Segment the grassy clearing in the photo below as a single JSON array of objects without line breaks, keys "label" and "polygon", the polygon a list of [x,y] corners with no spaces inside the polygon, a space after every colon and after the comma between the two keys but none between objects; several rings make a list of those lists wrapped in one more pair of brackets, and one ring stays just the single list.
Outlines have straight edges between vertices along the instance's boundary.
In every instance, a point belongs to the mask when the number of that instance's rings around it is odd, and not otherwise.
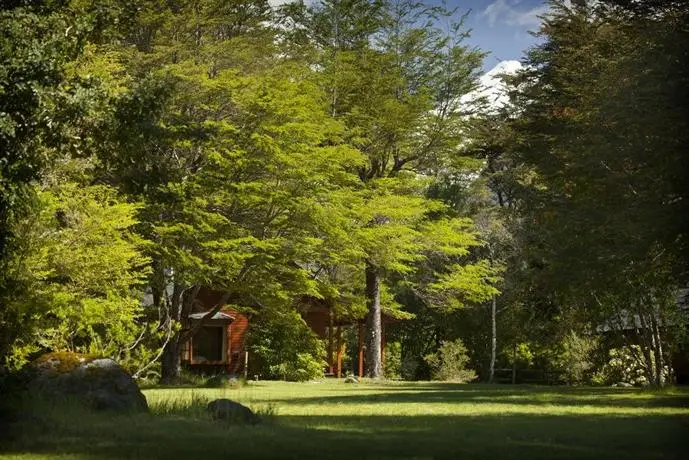
[{"label": "grassy clearing", "polygon": [[[686,458],[689,445],[689,390],[671,390],[658,393],[634,389],[459,385],[432,383],[401,383],[348,385],[337,381],[322,383],[293,384],[278,382],[259,382],[237,389],[153,389],[145,391],[152,414],[133,416],[51,414],[55,421],[52,427],[24,427],[23,433],[3,450],[6,458],[150,458],[154,459],[271,458],[348,458],[393,459],[489,458],[542,459],[609,458],[639,459]],[[242,402],[265,416],[267,422],[257,426],[223,426],[209,420],[204,410],[206,402],[217,397],[226,397]]]}]

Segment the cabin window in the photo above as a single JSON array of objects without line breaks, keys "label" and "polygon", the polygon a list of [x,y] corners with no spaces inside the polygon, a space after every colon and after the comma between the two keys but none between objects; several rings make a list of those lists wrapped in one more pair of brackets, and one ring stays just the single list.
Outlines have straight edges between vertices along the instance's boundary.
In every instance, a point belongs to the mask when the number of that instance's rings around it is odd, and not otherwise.
[{"label": "cabin window", "polygon": [[224,327],[214,326],[204,326],[193,336],[193,354],[192,361],[199,363],[210,361],[220,362],[224,360],[223,352],[224,348]]}]

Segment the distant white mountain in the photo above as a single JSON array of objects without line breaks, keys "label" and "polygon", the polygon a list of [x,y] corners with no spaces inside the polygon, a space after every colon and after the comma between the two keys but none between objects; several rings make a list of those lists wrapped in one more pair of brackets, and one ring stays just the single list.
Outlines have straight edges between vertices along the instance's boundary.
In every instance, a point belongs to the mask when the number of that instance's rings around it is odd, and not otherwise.
[{"label": "distant white mountain", "polygon": [[493,68],[479,78],[479,87],[475,90],[465,95],[460,98],[460,104],[471,108],[480,110],[482,105],[481,101],[484,100],[487,106],[482,109],[489,112],[499,109],[509,102],[506,86],[500,77],[503,75],[513,75],[523,68],[522,64],[518,61],[514,60],[506,60],[500,62]]}]

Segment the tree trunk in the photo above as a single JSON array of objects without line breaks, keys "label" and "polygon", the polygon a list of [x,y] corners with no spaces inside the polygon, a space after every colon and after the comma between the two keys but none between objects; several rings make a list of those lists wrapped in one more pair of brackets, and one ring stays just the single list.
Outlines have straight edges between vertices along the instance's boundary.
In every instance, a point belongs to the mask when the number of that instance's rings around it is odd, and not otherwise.
[{"label": "tree trunk", "polygon": [[161,383],[166,384],[176,384],[180,382],[181,378],[181,360],[180,351],[181,347],[179,341],[179,333],[176,333],[174,337],[167,343],[164,349],[161,361]]},{"label": "tree trunk", "polygon": [[654,366],[651,347],[641,346],[641,351],[643,358],[643,364],[644,374],[649,385],[654,385],[655,379],[655,368]]},{"label": "tree trunk", "polygon": [[381,378],[383,373],[382,364],[382,323],[380,297],[380,275],[377,268],[370,264],[367,264],[365,272],[366,278],[366,294],[368,311],[367,322],[367,357],[366,361],[367,371],[367,376],[373,378]]},{"label": "tree trunk", "polygon": [[653,351],[655,370],[655,381],[654,383],[656,387],[661,387],[665,385],[664,366],[664,362],[662,340],[656,314],[654,313],[651,318],[653,343]]},{"label": "tree trunk", "polygon": [[[168,384],[177,384],[181,376],[181,355],[180,351],[182,343],[180,343],[180,332],[177,330],[164,347],[161,362],[161,383]],[[180,323],[182,315],[182,306],[184,289],[183,285],[179,283],[175,283],[173,287],[172,297],[167,300],[167,319],[171,328]]]},{"label": "tree trunk", "polygon": [[496,356],[497,341],[496,314],[496,296],[493,296],[492,300],[491,311],[491,320],[492,324],[491,335],[491,351],[490,368],[489,383],[494,383],[494,379]]}]

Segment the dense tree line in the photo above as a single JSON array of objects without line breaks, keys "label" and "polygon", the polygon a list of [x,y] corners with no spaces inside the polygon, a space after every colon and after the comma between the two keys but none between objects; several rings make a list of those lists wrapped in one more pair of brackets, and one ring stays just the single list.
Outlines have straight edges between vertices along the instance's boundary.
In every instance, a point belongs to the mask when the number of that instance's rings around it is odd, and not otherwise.
[{"label": "dense tree line", "polygon": [[[600,326],[619,334],[644,369],[648,381],[662,385],[669,356],[680,345],[685,328],[674,298],[687,281],[687,65],[687,8],[681,3],[602,2],[572,6],[554,2],[541,30],[542,44],[527,53],[523,72],[505,77],[511,88],[511,103],[497,109],[465,98],[476,89],[484,53],[467,46],[463,12],[409,0],[324,0],[310,6],[295,2],[273,9],[265,0],[127,1],[107,0],[56,0],[7,2],[0,13],[0,152],[0,358],[5,367],[19,367],[34,355],[47,350],[73,350],[116,357],[138,375],[160,362],[164,381],[179,379],[181,347],[196,331],[181,327],[204,287],[222,294],[207,316],[228,304],[270,312],[256,330],[293,318],[296,301],[306,296],[321,299],[343,316],[367,319],[367,375],[383,377],[381,313],[408,318],[390,333],[400,344],[407,377],[443,375],[437,364],[460,349],[483,378],[493,380],[495,367],[535,362],[562,369],[585,360]],[[313,355],[323,349],[297,333]],[[275,375],[294,371],[271,361]]]}]

